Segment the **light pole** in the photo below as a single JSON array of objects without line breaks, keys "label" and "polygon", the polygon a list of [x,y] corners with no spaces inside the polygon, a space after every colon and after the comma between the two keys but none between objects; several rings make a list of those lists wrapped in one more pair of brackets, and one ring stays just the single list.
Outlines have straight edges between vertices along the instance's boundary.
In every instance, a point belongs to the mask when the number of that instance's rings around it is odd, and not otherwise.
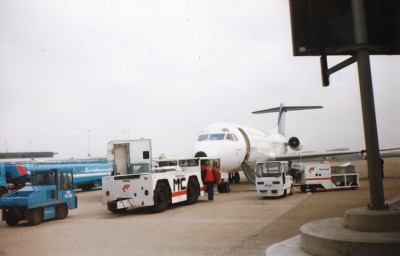
[{"label": "light pole", "polygon": [[7,154],[8,150],[8,142],[7,138],[4,138],[5,146],[5,151]]},{"label": "light pole", "polygon": [[90,130],[89,129],[87,130],[88,138],[87,136],[88,140],[88,152],[87,156],[90,157]]}]

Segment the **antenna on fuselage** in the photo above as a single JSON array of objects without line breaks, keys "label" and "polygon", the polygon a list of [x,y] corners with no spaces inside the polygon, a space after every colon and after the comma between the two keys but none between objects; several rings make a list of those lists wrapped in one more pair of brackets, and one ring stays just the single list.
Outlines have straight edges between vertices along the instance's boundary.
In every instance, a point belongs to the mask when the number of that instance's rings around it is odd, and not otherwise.
[{"label": "antenna on fuselage", "polygon": [[262,114],[266,113],[279,112],[278,119],[278,133],[282,135],[283,136],[285,136],[285,115],[287,111],[303,110],[316,109],[324,108],[321,106],[292,106],[290,107],[284,106],[282,102],[279,107],[262,110],[251,112],[254,114]]}]

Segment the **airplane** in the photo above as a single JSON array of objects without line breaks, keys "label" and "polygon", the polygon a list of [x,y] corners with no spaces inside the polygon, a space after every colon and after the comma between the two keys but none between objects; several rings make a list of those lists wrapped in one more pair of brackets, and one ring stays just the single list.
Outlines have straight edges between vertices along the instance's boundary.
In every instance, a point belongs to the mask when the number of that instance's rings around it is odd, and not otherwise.
[{"label": "airplane", "polygon": [[[363,151],[346,151],[340,150],[317,153],[313,152],[304,153],[299,151],[304,147],[302,141],[297,137],[285,138],[285,116],[287,111],[321,109],[323,106],[295,106],[289,107],[282,104],[279,107],[252,112],[254,114],[258,114],[278,112],[278,123],[277,128],[271,131],[264,131],[240,125],[229,123],[215,123],[203,129],[194,145],[193,152],[194,157],[220,158],[221,181],[217,189],[221,192],[230,192],[229,182],[240,182],[239,170],[243,170],[246,177],[251,183],[255,184],[255,174],[254,169],[257,162],[264,161],[286,161],[304,159],[339,158],[341,155],[343,160],[353,159],[363,159]],[[289,148],[300,153],[294,153],[288,154]]]}]

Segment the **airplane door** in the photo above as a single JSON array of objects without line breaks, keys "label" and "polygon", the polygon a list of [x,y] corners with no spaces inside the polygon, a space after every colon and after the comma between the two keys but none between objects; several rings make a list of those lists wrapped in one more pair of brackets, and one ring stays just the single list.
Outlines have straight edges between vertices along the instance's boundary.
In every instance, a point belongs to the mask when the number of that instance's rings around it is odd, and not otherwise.
[{"label": "airplane door", "polygon": [[249,139],[247,135],[244,131],[243,129],[239,128],[238,129],[241,133],[245,141],[246,145],[246,155],[244,161],[245,162],[247,161],[250,155],[250,143]]}]

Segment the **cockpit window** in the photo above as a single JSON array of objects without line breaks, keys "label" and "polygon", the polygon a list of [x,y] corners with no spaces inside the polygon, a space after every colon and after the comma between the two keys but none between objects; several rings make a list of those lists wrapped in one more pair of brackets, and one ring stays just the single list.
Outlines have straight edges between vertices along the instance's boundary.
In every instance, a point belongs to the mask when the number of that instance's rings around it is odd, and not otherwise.
[{"label": "cockpit window", "polygon": [[231,133],[228,133],[226,136],[226,140],[238,141],[237,140],[237,136],[236,138],[235,134]]},{"label": "cockpit window", "polygon": [[238,139],[236,135],[234,134],[232,134],[234,138],[235,141],[238,141]]},{"label": "cockpit window", "polygon": [[217,133],[215,134],[205,134],[199,135],[198,140],[198,141],[215,140],[225,140],[238,141],[238,140],[237,136],[233,133]]},{"label": "cockpit window", "polygon": [[204,141],[208,139],[209,134],[203,134],[198,137],[198,141]]},{"label": "cockpit window", "polygon": [[225,134],[210,134],[209,140],[224,140],[225,136]]},{"label": "cockpit window", "polygon": [[258,163],[256,167],[256,176],[261,177],[280,177],[281,174],[279,173],[281,172],[280,165],[279,163]]}]

